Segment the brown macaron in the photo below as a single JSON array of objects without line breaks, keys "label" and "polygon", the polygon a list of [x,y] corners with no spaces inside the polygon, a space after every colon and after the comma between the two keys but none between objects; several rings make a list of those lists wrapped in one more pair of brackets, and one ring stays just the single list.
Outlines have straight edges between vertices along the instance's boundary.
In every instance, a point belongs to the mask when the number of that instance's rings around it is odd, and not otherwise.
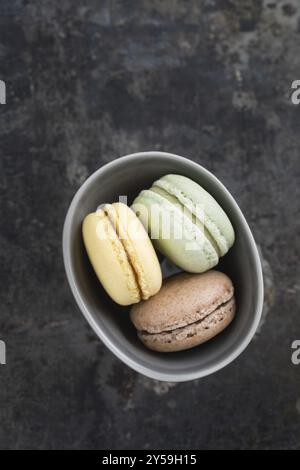
[{"label": "brown macaron", "polygon": [[165,280],[161,289],[156,295],[149,299],[133,306],[130,313],[131,319],[137,330],[139,338],[151,350],[162,352],[168,352],[179,351],[192,348],[211,339],[227,327],[233,319],[235,314],[235,307],[234,288],[230,279],[223,273],[212,270],[202,274],[193,274],[181,273]]}]

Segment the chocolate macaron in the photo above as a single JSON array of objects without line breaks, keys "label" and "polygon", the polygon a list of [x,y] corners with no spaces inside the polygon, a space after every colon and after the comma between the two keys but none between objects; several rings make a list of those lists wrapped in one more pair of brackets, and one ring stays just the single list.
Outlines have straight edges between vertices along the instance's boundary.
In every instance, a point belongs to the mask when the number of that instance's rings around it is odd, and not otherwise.
[{"label": "chocolate macaron", "polygon": [[225,329],[233,320],[235,313],[234,287],[230,279],[225,274],[214,270],[205,273],[193,275],[185,273],[181,273],[165,280],[161,289],[154,297],[133,306],[130,313],[132,321],[138,331],[138,335],[145,346],[154,351],[165,352],[181,351],[192,348],[211,339]]}]

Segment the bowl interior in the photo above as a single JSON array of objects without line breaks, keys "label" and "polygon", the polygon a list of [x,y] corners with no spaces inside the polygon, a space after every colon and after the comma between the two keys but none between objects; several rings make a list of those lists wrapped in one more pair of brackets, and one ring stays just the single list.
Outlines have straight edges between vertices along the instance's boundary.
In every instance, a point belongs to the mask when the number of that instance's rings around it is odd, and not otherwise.
[{"label": "bowl interior", "polygon": [[[102,340],[125,362],[132,367],[149,376],[164,380],[183,380],[204,376],[229,362],[242,351],[250,340],[258,323],[261,312],[261,287],[260,269],[256,247],[248,227],[238,207],[228,192],[216,178],[197,164],[182,158],[156,152],[131,156],[117,160],[94,173],[79,190],[72,203],[67,217],[64,232],[64,251],[67,274],[76,299],[85,316]],[[177,173],[189,177],[200,184],[215,197],[228,215],[235,229],[236,240],[234,245],[216,268],[225,271],[234,283],[237,302],[237,312],[235,320],[225,331],[210,341],[191,350],[169,354],[160,354],[146,349],[138,339],[134,328],[129,319],[129,308],[118,306],[108,297],[96,277],[87,257],[83,244],[81,230],[82,222],[86,214],[95,210],[100,203],[117,201],[120,196],[127,196],[129,205],[140,190],[150,187],[154,180],[168,173]],[[166,261],[161,258],[165,269]]]}]

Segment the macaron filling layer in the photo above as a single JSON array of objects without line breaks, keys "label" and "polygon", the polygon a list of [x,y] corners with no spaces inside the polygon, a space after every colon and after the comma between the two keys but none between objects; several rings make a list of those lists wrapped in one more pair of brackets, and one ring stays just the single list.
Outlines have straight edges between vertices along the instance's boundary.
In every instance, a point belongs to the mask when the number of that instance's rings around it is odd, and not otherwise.
[{"label": "macaron filling layer", "polygon": [[135,321],[136,328],[144,333],[151,334],[161,334],[159,333],[170,331],[200,322],[213,313],[219,308],[225,305],[234,298],[234,289],[232,285],[227,285],[224,289],[221,296],[217,291],[209,302],[202,306],[195,306],[191,312],[185,312],[184,316],[177,317],[176,321],[169,322],[173,315],[169,315],[168,322],[164,321],[155,321],[153,315],[153,321],[147,323],[147,327],[145,327]]},{"label": "macaron filling layer", "polygon": [[109,219],[115,231],[117,236],[121,243],[128,261],[132,269],[135,279],[136,283],[136,287],[139,293],[139,300],[144,300],[148,299],[151,295],[146,278],[142,265],[139,260],[139,257],[135,251],[134,242],[130,237],[130,234],[126,226],[121,223],[119,215],[117,210],[112,203],[112,205],[107,204],[104,209],[105,213]]},{"label": "macaron filling layer", "polygon": [[111,233],[106,235],[110,238],[111,243],[118,258],[120,263],[124,269],[124,273],[127,279],[127,286],[129,290],[133,296],[135,302],[139,302],[142,298],[142,294],[138,280],[136,272],[129,256],[120,238],[112,219],[109,214],[111,212],[107,206],[103,212],[107,220],[115,234],[115,238],[111,238]]},{"label": "macaron filling layer", "polygon": [[[190,264],[194,263],[197,267],[200,259],[203,270],[207,270],[216,265],[220,259],[214,246],[206,236],[203,230],[203,225],[199,227],[187,216],[188,212],[185,208],[184,212],[180,203],[176,199],[176,204],[170,201],[171,196],[166,197],[160,193],[162,191],[158,188],[152,188],[148,190],[143,190],[135,200],[132,207],[148,230],[151,234],[152,242],[156,244],[159,250],[168,257],[180,256],[188,259]],[[171,248],[173,249],[173,256],[166,251]],[[166,244],[169,240],[172,244]]]},{"label": "macaron filling layer", "polygon": [[[199,212],[199,208],[194,202],[182,189],[178,187],[178,181],[177,186],[171,183],[167,180],[168,176],[162,178],[158,180],[153,183],[153,188],[158,187],[162,189],[167,193],[175,197],[183,206],[187,208],[195,215]],[[222,257],[228,250],[232,244],[231,240],[227,239],[225,235],[220,228],[217,222],[213,219],[212,215],[208,216],[208,210],[207,212],[203,206],[204,215],[202,223],[204,223],[205,227],[210,234],[211,238],[214,240],[218,247],[218,251]],[[206,201],[209,200],[210,205],[218,205],[216,201],[202,188],[198,184],[198,191],[200,190],[205,196]],[[219,205],[218,209],[223,211]],[[228,218],[224,212],[224,217]]]},{"label": "macaron filling layer", "polygon": [[145,334],[150,336],[159,335],[176,331],[184,330],[184,329],[193,325],[197,325],[206,320],[212,315],[213,315],[217,312],[222,310],[228,306],[234,305],[235,301],[233,294],[228,301],[226,300],[221,303],[216,304],[211,306],[205,315],[204,313],[197,319],[188,323],[178,323],[168,327],[166,325],[163,330],[153,332],[153,330],[149,331],[150,330],[139,330],[141,334],[145,335]]},{"label": "macaron filling layer", "polygon": [[152,349],[157,350],[162,352],[167,351],[186,349],[202,343],[212,338],[221,332],[230,324],[234,317],[235,313],[235,300],[233,296],[229,301],[219,306],[216,310],[200,320],[180,328],[169,331],[163,331],[159,333],[153,334],[143,331],[139,331],[138,335],[142,341]]},{"label": "macaron filling layer", "polygon": [[157,186],[154,184],[150,191],[154,192],[160,195],[172,203],[175,207],[177,206],[179,211],[186,217],[189,219],[191,228],[195,224],[198,229],[202,232],[204,236],[213,247],[218,256],[221,256],[221,252],[219,247],[215,240],[212,236],[210,232],[205,225],[204,220],[205,214],[202,212],[199,216],[199,210],[198,215],[190,204],[184,204],[174,195],[164,189],[158,185]]}]

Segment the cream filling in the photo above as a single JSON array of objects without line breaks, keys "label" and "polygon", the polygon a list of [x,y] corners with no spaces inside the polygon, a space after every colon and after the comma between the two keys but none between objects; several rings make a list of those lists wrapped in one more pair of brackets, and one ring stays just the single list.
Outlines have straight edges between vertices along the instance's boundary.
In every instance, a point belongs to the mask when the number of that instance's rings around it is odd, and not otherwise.
[{"label": "cream filling", "polygon": [[203,220],[199,219],[194,212],[189,209],[191,207],[191,203],[188,205],[184,205],[175,195],[168,192],[163,188],[159,186],[154,185],[151,189],[151,191],[161,195],[163,197],[172,203],[178,206],[179,210],[181,210],[191,223],[196,225],[197,228],[202,232],[205,237],[213,247],[217,254],[221,256],[220,248],[213,237],[210,232],[205,225],[205,219],[206,215],[204,215]]},{"label": "cream filling", "polygon": [[[105,233],[107,239],[109,239],[112,246],[112,249],[116,255],[119,261],[122,266],[125,277],[128,290],[132,296],[135,303],[141,301],[141,296],[139,286],[136,277],[135,272],[122,243],[118,236],[114,225],[108,214],[108,212],[106,209],[103,211],[101,211],[108,225],[102,226]],[[115,234],[115,238],[111,238],[111,233],[109,233],[109,226],[112,228]],[[92,257],[89,258],[92,260]]]},{"label": "cream filling", "polygon": [[[225,236],[221,231],[218,226],[216,222],[210,218],[208,214],[204,210],[204,223],[205,227],[215,241],[218,246],[218,252],[220,252],[221,256],[225,254],[229,249],[228,242]],[[184,207],[191,208],[191,212],[195,215],[197,211],[196,206],[191,199],[186,196],[183,191],[175,189],[170,183],[162,180],[158,180],[154,183],[154,187],[158,187],[164,190],[168,193],[176,198]]]},{"label": "cream filling", "polygon": [[142,337],[150,338],[159,337],[167,335],[171,335],[175,333],[177,335],[183,332],[192,326],[198,327],[201,323],[208,321],[207,320],[214,315],[218,314],[221,310],[232,304],[232,308],[234,305],[234,297],[231,297],[230,299],[223,303],[219,305],[216,309],[209,313],[205,316],[200,319],[193,322],[189,323],[182,327],[176,327],[172,329],[168,329],[160,331],[161,332],[151,333],[147,331],[143,330],[139,330],[139,335],[144,336]]},{"label": "cream filling", "polygon": [[134,242],[130,238],[128,233],[122,225],[116,209],[111,205],[107,205],[104,210],[105,210],[108,217],[115,230],[118,237],[122,245],[128,261],[132,269],[135,279],[137,288],[139,292],[139,300],[144,300],[148,299],[151,295],[142,264],[140,262],[136,252],[134,248]]},{"label": "cream filling", "polygon": [[[161,217],[162,213],[161,209],[164,208],[168,211],[172,210],[172,217],[174,218],[175,226],[182,227],[185,231],[188,226],[190,234],[186,242],[196,243],[198,247],[206,258],[209,268],[213,267],[218,263],[219,257],[213,246],[203,232],[203,227],[199,228],[196,224],[192,224],[191,221],[182,210],[182,206],[177,200],[175,205],[174,201],[170,201],[171,196],[167,193],[168,198],[159,194],[160,188],[152,188],[149,190],[144,190],[140,193],[141,199],[145,198],[149,205],[156,204],[160,207],[159,217]],[[151,233],[152,231],[152,223],[151,216],[150,221]],[[158,226],[162,226],[159,220],[157,222]],[[142,202],[142,204],[147,204],[147,202]],[[147,214],[148,219],[149,221],[149,214]],[[155,230],[157,233],[157,226]]]}]

